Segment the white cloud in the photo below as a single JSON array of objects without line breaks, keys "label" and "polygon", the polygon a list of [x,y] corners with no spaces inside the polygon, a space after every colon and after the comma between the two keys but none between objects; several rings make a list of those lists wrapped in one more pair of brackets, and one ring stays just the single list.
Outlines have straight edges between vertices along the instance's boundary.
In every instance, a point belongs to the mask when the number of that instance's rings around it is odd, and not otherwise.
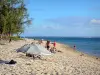
[{"label": "white cloud", "polygon": [[92,19],[90,22],[90,23],[95,24],[100,24],[100,20]]},{"label": "white cloud", "polygon": [[87,17],[73,16],[70,16],[66,17],[60,17],[56,18],[46,19],[45,21],[52,23],[59,24],[59,25],[68,26],[66,25],[71,26],[82,25],[86,25],[90,22],[91,18],[92,17]]},{"label": "white cloud", "polygon": [[62,27],[63,26],[55,25],[43,25],[43,28],[48,29],[55,29],[53,30],[57,29],[61,29]]}]

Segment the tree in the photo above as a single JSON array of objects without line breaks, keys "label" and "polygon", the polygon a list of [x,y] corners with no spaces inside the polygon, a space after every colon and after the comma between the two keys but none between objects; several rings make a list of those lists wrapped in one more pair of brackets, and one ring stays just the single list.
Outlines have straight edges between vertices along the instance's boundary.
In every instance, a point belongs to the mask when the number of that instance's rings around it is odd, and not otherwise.
[{"label": "tree", "polygon": [[0,29],[1,39],[3,35],[7,35],[5,36],[10,37],[14,34],[19,34],[23,32],[24,30],[24,25],[28,24],[26,25],[28,25],[31,20],[28,18],[27,9],[26,8],[23,0],[0,0]]}]

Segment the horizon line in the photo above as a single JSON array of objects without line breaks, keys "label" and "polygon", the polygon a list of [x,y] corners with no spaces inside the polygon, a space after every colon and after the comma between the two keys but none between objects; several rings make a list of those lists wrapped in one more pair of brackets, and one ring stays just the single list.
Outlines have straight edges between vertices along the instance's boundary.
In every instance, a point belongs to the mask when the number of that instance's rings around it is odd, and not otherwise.
[{"label": "horizon line", "polygon": [[20,36],[23,37],[62,37],[75,38],[100,38],[100,36]]}]

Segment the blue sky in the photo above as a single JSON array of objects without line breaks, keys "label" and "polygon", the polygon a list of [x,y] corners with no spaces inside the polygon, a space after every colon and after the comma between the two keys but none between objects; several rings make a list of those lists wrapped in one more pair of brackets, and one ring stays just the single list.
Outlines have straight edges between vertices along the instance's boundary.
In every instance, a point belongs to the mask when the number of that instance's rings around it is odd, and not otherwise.
[{"label": "blue sky", "polygon": [[93,37],[91,36],[95,37],[97,37],[95,36],[100,37],[100,0],[25,0],[25,3],[28,10],[28,12],[31,18],[34,18],[33,22],[32,20],[32,25],[31,25],[25,29],[27,30],[21,35],[26,36],[59,36],[76,37]]}]

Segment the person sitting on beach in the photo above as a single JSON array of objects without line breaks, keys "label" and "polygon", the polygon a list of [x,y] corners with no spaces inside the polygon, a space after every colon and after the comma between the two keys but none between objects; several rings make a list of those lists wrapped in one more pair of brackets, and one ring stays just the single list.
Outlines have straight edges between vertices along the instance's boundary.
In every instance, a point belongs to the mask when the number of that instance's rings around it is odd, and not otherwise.
[{"label": "person sitting on beach", "polygon": [[47,40],[46,45],[47,50],[49,50],[50,46],[50,41],[48,41]]},{"label": "person sitting on beach", "polygon": [[56,42],[55,41],[51,44],[53,44],[53,48],[56,49]]},{"label": "person sitting on beach", "polygon": [[50,50],[51,53],[56,53],[56,50],[53,46]]}]

